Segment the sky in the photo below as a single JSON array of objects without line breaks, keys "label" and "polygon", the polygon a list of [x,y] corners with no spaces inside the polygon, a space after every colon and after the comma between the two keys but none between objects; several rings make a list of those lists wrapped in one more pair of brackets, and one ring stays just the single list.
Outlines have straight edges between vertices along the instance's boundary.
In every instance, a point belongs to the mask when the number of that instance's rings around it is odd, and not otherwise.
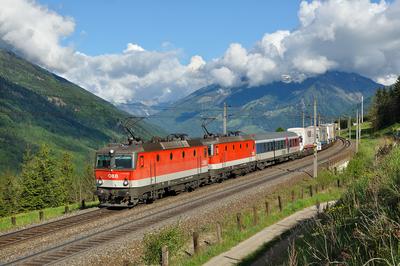
[{"label": "sky", "polygon": [[177,0],[167,1],[163,0],[135,1],[122,1],[92,0],[80,1],[50,0],[39,0],[40,3],[62,15],[73,17],[76,23],[75,32],[64,41],[74,45],[76,49],[90,55],[98,55],[106,53],[118,53],[125,48],[127,43],[136,43],[147,50],[156,50],[181,49],[184,60],[189,60],[191,55],[200,54],[206,61],[222,55],[231,42],[239,42],[245,47],[250,47],[262,37],[265,32],[273,32],[281,28],[291,29],[298,26],[297,13],[300,0],[273,0],[265,1],[257,0],[237,1],[221,0],[217,1],[213,0],[191,1]]},{"label": "sky", "polygon": [[400,0],[386,1],[354,0],[317,0],[301,1],[295,0],[177,1],[157,1],[87,0],[83,1],[63,0],[0,0],[0,46],[10,49],[28,60],[64,77],[112,103],[139,102],[150,105],[177,100],[204,86],[215,84],[225,88],[238,86],[253,87],[281,80],[299,82],[308,77],[335,70],[359,73],[383,84],[392,84],[400,73]]}]

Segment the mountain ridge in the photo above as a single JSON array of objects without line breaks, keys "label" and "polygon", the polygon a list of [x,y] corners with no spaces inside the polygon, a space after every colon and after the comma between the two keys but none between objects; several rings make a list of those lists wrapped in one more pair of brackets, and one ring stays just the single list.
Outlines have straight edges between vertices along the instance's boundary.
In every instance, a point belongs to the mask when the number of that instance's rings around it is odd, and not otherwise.
[{"label": "mountain ridge", "polygon": [[[0,144],[2,153],[0,155],[0,170],[9,169],[13,171],[19,171],[25,150],[29,148],[34,151],[42,144],[47,143],[58,153],[66,151],[72,153],[75,162],[78,166],[84,161],[91,162],[93,151],[111,141],[119,141],[125,138],[118,122],[129,116],[129,114],[116,108],[115,106],[69,81],[25,60],[11,52],[0,49]],[[155,126],[140,122],[136,128],[138,135],[147,139],[156,134],[163,134],[162,130]]]},{"label": "mountain ridge", "polygon": [[326,120],[345,114],[363,95],[365,99],[372,96],[376,89],[384,86],[358,74],[336,71],[330,71],[323,74],[308,78],[300,82],[274,82],[269,84],[253,87],[241,86],[227,89],[217,85],[211,85],[200,89],[170,105],[170,109],[158,114],[164,119],[157,118],[157,114],[150,122],[161,126],[171,132],[175,131],[184,132],[198,136],[202,135],[201,126],[201,117],[215,117],[218,123],[209,124],[210,130],[216,132],[222,132],[222,109],[225,101],[230,107],[227,112],[231,115],[228,120],[228,130],[239,130],[249,133],[253,133],[265,131],[272,131],[279,127],[286,127],[301,126],[301,112],[305,111],[306,117],[312,114],[311,107],[314,95],[318,100],[318,110]]}]

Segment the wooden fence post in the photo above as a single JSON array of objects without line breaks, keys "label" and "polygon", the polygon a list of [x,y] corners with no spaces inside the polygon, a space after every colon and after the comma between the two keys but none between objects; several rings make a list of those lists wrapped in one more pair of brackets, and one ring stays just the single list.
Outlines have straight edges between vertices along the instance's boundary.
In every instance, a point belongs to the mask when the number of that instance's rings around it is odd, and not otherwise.
[{"label": "wooden fence post", "polygon": [[44,214],[42,210],[40,210],[39,213],[39,220],[42,221],[44,220]]},{"label": "wooden fence post", "polygon": [[340,179],[337,179],[337,187],[340,188]]},{"label": "wooden fence post", "polygon": [[280,195],[278,197],[278,203],[280,212],[282,212],[282,203]]},{"label": "wooden fence post", "polygon": [[266,216],[269,216],[269,211],[270,213],[269,206],[269,202],[267,201],[265,201],[265,212]]},{"label": "wooden fence post", "polygon": [[81,204],[81,208],[84,209],[85,209],[86,205],[85,204],[85,199],[82,199]]},{"label": "wooden fence post", "polygon": [[70,206],[66,205],[64,210],[64,214],[70,213],[69,212],[69,207]]},{"label": "wooden fence post", "polygon": [[169,253],[168,246],[164,245],[162,248],[162,258],[161,265],[164,266],[168,266],[169,264]]},{"label": "wooden fence post", "polygon": [[258,217],[257,210],[256,206],[253,206],[253,225],[257,225],[258,223]]},{"label": "wooden fence post", "polygon": [[320,210],[320,203],[318,199],[316,202],[317,213],[318,212],[319,214]]},{"label": "wooden fence post", "polygon": [[16,217],[14,216],[11,217],[11,222],[13,226],[16,226]]},{"label": "wooden fence post", "polygon": [[193,243],[194,253],[198,253],[199,249],[199,244],[198,239],[199,241],[199,235],[197,231],[194,231],[193,234]]},{"label": "wooden fence post", "polygon": [[242,229],[242,224],[241,213],[237,213],[236,219],[237,221],[237,226],[239,231],[242,231],[243,227]]},{"label": "wooden fence post", "polygon": [[313,189],[311,184],[309,187],[310,198],[311,197],[313,197]]},{"label": "wooden fence post", "polygon": [[220,222],[217,222],[217,239],[218,243],[221,243],[222,241],[222,227]]}]

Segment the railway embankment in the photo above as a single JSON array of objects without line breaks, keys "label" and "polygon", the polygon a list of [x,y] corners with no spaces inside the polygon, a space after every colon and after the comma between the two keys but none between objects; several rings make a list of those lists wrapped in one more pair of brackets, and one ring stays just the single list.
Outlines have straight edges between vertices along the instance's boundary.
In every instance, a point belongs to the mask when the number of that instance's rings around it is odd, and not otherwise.
[{"label": "railway embankment", "polygon": [[[316,218],[298,227],[293,231],[288,232],[282,240],[266,247],[240,263],[242,265],[274,265],[278,264],[297,265],[307,265],[312,264],[325,265],[334,263],[344,265],[400,265],[400,181],[399,177],[400,167],[400,147],[387,138],[380,140],[365,140],[359,152],[349,164],[344,174],[349,182],[349,186],[336,204],[323,213],[319,214]],[[286,247],[282,248],[282,242],[286,242]],[[280,256],[270,256],[279,252]]]}]

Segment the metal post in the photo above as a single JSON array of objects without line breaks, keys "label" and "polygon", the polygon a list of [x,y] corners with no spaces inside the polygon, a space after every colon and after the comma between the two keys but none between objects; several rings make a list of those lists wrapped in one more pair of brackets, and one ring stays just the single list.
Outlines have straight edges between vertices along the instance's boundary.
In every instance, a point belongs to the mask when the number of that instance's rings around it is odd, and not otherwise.
[{"label": "metal post", "polygon": [[304,129],[305,125],[305,114],[303,110],[302,117],[302,126]]},{"label": "metal post", "polygon": [[349,140],[351,140],[351,116],[349,116],[348,125],[349,138],[348,136]]},{"label": "metal post", "polygon": [[223,134],[226,135],[227,133],[227,105],[225,101],[224,105],[223,120]]},{"label": "metal post", "polygon": [[341,134],[341,118],[339,115],[339,121],[338,125],[339,133],[339,137]]},{"label": "metal post", "polygon": [[359,116],[359,112],[357,108],[356,117],[356,153],[358,153],[358,128]]},{"label": "metal post", "polygon": [[314,98],[314,152],[313,169],[313,177],[316,178],[317,176],[317,125],[316,127],[317,119],[317,101],[315,97]]},{"label": "metal post", "polygon": [[362,123],[361,119],[362,119],[360,115],[359,121],[360,119],[359,126],[359,141],[361,144],[361,136],[362,128],[361,130]]},{"label": "metal post", "polygon": [[364,117],[363,108],[363,96],[361,96],[361,123],[363,123],[363,115]]}]

